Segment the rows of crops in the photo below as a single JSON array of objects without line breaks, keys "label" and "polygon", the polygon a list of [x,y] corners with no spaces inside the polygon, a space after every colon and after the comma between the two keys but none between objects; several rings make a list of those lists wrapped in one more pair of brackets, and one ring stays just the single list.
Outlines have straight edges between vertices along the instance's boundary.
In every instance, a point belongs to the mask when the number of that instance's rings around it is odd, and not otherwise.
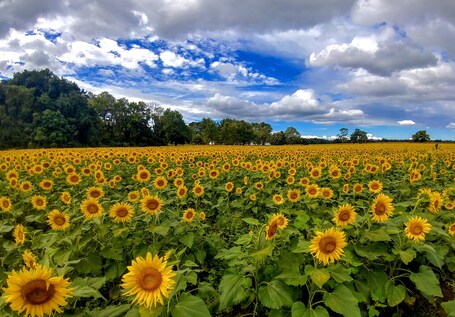
[{"label": "rows of crops", "polygon": [[455,146],[431,144],[343,144],[335,146],[255,147],[206,146],[202,147],[129,148],[19,150],[0,152],[0,186],[1,282],[0,315],[5,316],[43,316],[54,313],[59,316],[268,316],[373,316],[410,313],[455,314],[454,288],[455,284]]}]

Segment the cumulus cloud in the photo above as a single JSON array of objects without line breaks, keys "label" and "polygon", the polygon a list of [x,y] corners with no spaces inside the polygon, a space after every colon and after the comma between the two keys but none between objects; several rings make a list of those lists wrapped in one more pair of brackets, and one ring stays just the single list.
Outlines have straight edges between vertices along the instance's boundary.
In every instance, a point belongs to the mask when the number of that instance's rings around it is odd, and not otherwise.
[{"label": "cumulus cloud", "polygon": [[451,129],[455,129],[455,123],[453,122],[452,122],[447,125],[446,126],[446,127]]},{"label": "cumulus cloud", "polygon": [[412,120],[401,120],[396,122],[400,125],[415,125],[415,122]]},{"label": "cumulus cloud", "polygon": [[161,53],[160,54],[160,58],[162,61],[164,66],[167,67],[173,67],[177,68],[180,67],[186,63],[187,61],[186,59],[180,56],[179,56],[173,52],[169,51],[165,51]]}]

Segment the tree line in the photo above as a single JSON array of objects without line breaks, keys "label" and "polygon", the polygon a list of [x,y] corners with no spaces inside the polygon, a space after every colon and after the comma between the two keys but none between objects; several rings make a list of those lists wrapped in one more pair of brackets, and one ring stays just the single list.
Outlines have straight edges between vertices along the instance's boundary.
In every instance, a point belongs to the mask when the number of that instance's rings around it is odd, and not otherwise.
[{"label": "tree line", "polygon": [[[185,123],[182,114],[175,110],[165,109],[156,103],[132,102],[124,98],[117,99],[106,91],[97,95],[80,89],[76,84],[54,74],[48,69],[40,70],[24,71],[14,74],[13,78],[0,82],[0,148],[72,147],[89,146],[150,146],[186,144],[275,144],[273,145],[343,142],[347,140],[348,132],[346,128],[341,129],[337,139],[333,141],[321,139],[304,139],[294,127],[289,127],[283,131],[272,133],[272,126],[266,122],[252,123],[241,120],[227,118],[217,122],[210,118],[204,118],[198,122]],[[366,132],[357,129],[350,137],[350,142],[367,142]]]}]

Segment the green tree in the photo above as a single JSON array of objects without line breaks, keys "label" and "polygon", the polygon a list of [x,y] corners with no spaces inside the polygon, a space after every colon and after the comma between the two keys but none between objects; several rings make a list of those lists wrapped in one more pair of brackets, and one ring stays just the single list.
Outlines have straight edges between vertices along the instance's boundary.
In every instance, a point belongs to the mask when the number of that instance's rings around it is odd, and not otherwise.
[{"label": "green tree", "polygon": [[270,141],[271,134],[273,130],[270,124],[263,122],[259,122],[261,123],[251,123],[254,135],[254,143],[263,145],[266,143]]},{"label": "green tree", "polygon": [[417,142],[426,142],[430,141],[430,137],[426,130],[420,130],[418,131],[412,135],[412,141]]},{"label": "green tree", "polygon": [[355,133],[352,133],[350,138],[351,142],[356,143],[363,143],[367,142],[368,139],[367,132],[364,131],[359,129],[357,129],[353,132]]},{"label": "green tree", "polygon": [[284,132],[282,131],[278,131],[280,132],[273,133],[271,136],[271,141],[270,141],[272,145],[282,145],[286,144],[286,136]]},{"label": "green tree", "polygon": [[349,140],[348,136],[349,132],[348,128],[341,128],[339,134],[337,136],[337,140],[342,143],[347,142]]},{"label": "green tree", "polygon": [[42,114],[36,113],[34,115],[34,120],[31,132],[31,146],[46,147],[60,147],[71,146],[77,132],[75,130],[68,122],[62,114],[58,111],[54,111],[47,109]]},{"label": "green tree", "polygon": [[164,133],[166,144],[175,144],[173,145],[181,144],[185,144],[191,140],[191,131],[188,126],[184,122],[182,114],[177,111],[174,111],[168,108],[164,112],[160,119]]},{"label": "green tree", "polygon": [[286,139],[286,143],[289,144],[298,144],[300,143],[301,135],[297,130],[296,128],[292,127],[288,127],[284,132]]}]

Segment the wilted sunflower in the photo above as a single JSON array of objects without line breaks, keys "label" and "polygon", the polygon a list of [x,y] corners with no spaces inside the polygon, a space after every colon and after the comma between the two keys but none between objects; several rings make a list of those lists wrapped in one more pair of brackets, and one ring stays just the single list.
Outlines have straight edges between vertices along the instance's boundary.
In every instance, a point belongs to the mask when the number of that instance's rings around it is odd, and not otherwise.
[{"label": "wilted sunflower", "polygon": [[337,226],[346,226],[354,223],[356,218],[357,214],[355,211],[353,206],[349,204],[347,204],[339,206],[338,210],[336,211],[332,220]]},{"label": "wilted sunflower", "polygon": [[347,242],[345,240],[345,233],[335,228],[331,228],[322,232],[318,231],[315,236],[311,241],[310,251],[317,260],[325,265],[332,263],[340,259],[344,252],[343,248],[347,246]]},{"label": "wilted sunflower", "polygon": [[31,199],[32,204],[35,209],[39,210],[43,210],[46,208],[47,204],[47,202],[46,197],[39,195],[34,195]]},{"label": "wilted sunflower", "polygon": [[296,189],[292,189],[287,192],[287,197],[290,202],[295,203],[299,201],[301,196],[300,190]]},{"label": "wilted sunflower", "polygon": [[24,244],[25,242],[25,232],[24,228],[22,224],[17,224],[14,229],[13,235],[15,239],[15,243],[19,245]]},{"label": "wilted sunflower", "polygon": [[122,278],[122,287],[127,290],[124,296],[135,296],[132,303],[138,302],[137,303],[144,306],[148,309],[152,309],[159,303],[164,304],[163,297],[168,298],[175,282],[172,278],[175,274],[170,266],[167,266],[167,261],[155,255],[154,257],[148,252],[145,259],[140,256],[133,260],[131,266],[128,266],[128,273],[124,274]]},{"label": "wilted sunflower", "polygon": [[407,238],[408,238],[417,242],[425,240],[425,234],[430,232],[432,226],[431,225],[426,219],[417,216],[409,219],[405,224],[405,228],[404,230],[406,234]]},{"label": "wilted sunflower", "polygon": [[277,232],[278,228],[278,223],[272,219],[272,221],[270,221],[266,227],[265,231],[266,233],[266,240],[270,240],[274,238]]},{"label": "wilted sunflower", "polygon": [[203,186],[199,184],[198,184],[194,186],[192,190],[193,194],[197,197],[201,197],[204,193],[205,190]]},{"label": "wilted sunflower", "polygon": [[14,269],[7,279],[7,288],[4,288],[5,293],[2,298],[10,305],[11,309],[19,313],[25,312],[25,316],[35,316],[42,317],[45,315],[51,315],[55,311],[59,313],[63,312],[61,306],[67,305],[66,298],[71,297],[72,290],[69,286],[69,281],[62,276],[57,276],[53,277],[51,269],[37,264],[36,267],[28,269],[24,268],[17,273]]},{"label": "wilted sunflower", "polygon": [[183,216],[182,215],[182,220],[186,222],[192,222],[196,215],[196,211],[192,208],[189,208],[185,210]]},{"label": "wilted sunflower", "polygon": [[5,196],[1,196],[3,197],[0,197],[0,208],[3,212],[7,212],[11,210],[12,206],[12,203],[10,198]]},{"label": "wilted sunflower", "polygon": [[392,204],[393,199],[388,196],[384,194],[379,194],[374,200],[371,206],[371,210],[373,214],[373,215],[372,219],[377,222],[384,222],[388,220],[388,219],[392,214],[394,209],[395,209]]},{"label": "wilted sunflower", "polygon": [[100,204],[96,199],[91,198],[83,201],[80,207],[80,209],[83,213],[86,219],[88,220],[100,217],[102,216],[103,208]]},{"label": "wilted sunflower", "polygon": [[155,188],[160,190],[165,188],[167,185],[168,184],[167,179],[162,176],[158,176],[154,181],[153,184]]},{"label": "wilted sunflower", "polygon": [[109,212],[109,216],[112,217],[115,222],[126,222],[131,220],[134,213],[134,209],[133,208],[130,204],[126,203],[116,203],[111,207]]},{"label": "wilted sunflower", "polygon": [[48,214],[48,218],[47,222],[51,227],[54,230],[62,231],[67,229],[70,227],[69,216],[63,212],[61,212],[58,210],[53,210]]},{"label": "wilted sunflower", "polygon": [[89,198],[98,199],[102,198],[105,194],[103,189],[99,187],[89,187],[86,191],[86,196]]},{"label": "wilted sunflower", "polygon": [[373,180],[368,183],[369,192],[370,191],[372,193],[380,193],[382,191],[383,187],[383,185],[381,181],[377,180]]},{"label": "wilted sunflower", "polygon": [[164,204],[162,200],[159,197],[155,196],[146,196],[141,199],[141,210],[147,214],[157,215],[163,206]]},{"label": "wilted sunflower", "polygon": [[31,268],[35,268],[37,264],[37,262],[36,258],[31,251],[27,250],[25,250],[22,255],[22,258],[26,267]]}]

